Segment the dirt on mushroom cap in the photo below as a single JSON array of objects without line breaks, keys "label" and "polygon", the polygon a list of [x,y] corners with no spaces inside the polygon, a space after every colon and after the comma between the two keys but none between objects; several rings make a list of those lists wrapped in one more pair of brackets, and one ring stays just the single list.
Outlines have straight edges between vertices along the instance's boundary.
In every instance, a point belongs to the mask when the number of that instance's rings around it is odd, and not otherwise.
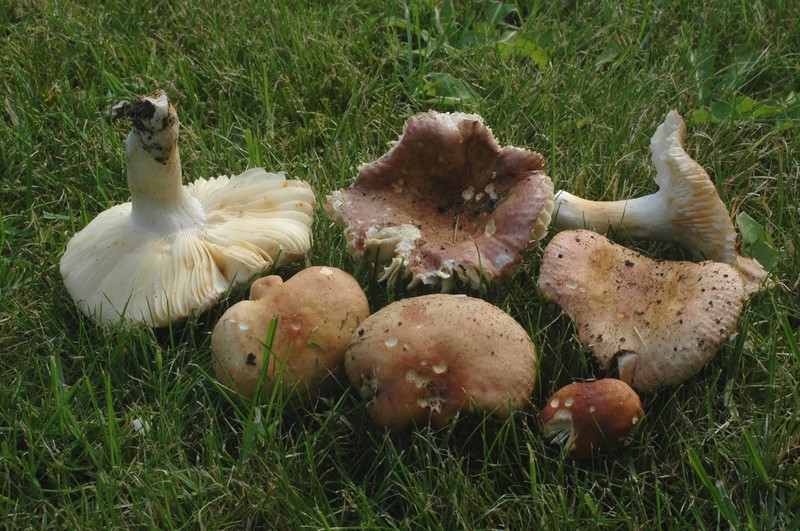
[{"label": "dirt on mushroom cap", "polygon": [[345,368],[348,378],[364,399],[369,400],[368,411],[373,421],[394,431],[400,430],[413,423],[443,426],[459,412],[474,407],[504,417],[527,404],[536,380],[537,360],[533,345],[526,331],[510,316],[498,308],[482,300],[460,295],[435,294],[397,301],[377,312],[364,321],[352,339],[345,356]]},{"label": "dirt on mushroom cap", "polygon": [[741,279],[735,269],[728,264],[656,261],[614,243],[597,233],[586,231],[565,231],[556,235],[545,249],[538,282],[541,289],[573,319],[581,342],[595,357],[603,368],[608,369],[616,360],[620,378],[639,391],[650,391],[680,383],[697,373],[715,354],[736,328],[746,295]]}]

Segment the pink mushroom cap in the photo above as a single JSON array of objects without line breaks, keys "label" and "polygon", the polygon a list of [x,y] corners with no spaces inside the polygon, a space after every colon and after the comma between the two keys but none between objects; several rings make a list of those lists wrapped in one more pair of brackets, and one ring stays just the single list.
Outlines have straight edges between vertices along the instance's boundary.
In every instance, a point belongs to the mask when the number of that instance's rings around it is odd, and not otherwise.
[{"label": "pink mushroom cap", "polygon": [[508,276],[521,264],[523,251],[536,246],[547,231],[553,207],[553,185],[543,170],[544,158],[538,153],[514,147],[500,147],[489,128],[475,115],[429,111],[414,116],[406,122],[403,135],[387,154],[362,167],[351,187],[330,193],[325,204],[328,217],[345,229],[348,251],[356,260],[375,252],[379,261],[389,262],[379,280],[391,281],[411,276],[410,284],[441,285],[442,291],[450,291],[456,281],[478,288],[482,283]]}]

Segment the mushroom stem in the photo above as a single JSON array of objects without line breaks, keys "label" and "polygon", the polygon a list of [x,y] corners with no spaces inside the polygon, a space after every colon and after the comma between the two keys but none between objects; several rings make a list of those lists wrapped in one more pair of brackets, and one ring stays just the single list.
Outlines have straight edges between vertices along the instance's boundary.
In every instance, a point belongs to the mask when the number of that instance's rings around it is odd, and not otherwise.
[{"label": "mushroom stem", "polygon": [[179,122],[177,115],[163,91],[158,91],[133,103],[129,111],[134,125],[125,142],[129,186],[131,191],[132,217],[135,223],[142,225],[152,232],[167,234],[195,226],[205,221],[206,216],[199,200],[193,197],[183,185],[180,157],[178,148]]},{"label": "mushroom stem", "polygon": [[582,198],[561,190],[556,193],[554,211],[553,226],[558,230],[569,230],[586,229],[602,233],[608,232],[631,239],[641,239],[651,238],[671,240],[674,229],[671,223],[664,194],[661,190],[653,194],[627,200],[609,201],[595,201]]}]

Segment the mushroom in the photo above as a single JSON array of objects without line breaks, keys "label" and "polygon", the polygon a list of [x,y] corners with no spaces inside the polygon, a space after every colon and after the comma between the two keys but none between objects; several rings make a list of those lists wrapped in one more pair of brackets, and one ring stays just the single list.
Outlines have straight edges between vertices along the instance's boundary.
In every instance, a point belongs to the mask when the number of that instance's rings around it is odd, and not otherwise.
[{"label": "mushroom", "polygon": [[590,231],[566,231],[556,234],[544,250],[538,281],[540,289],[565,311],[575,323],[580,341],[606,370],[616,361],[619,377],[638,391],[651,391],[681,383],[697,373],[714,355],[735,329],[747,295],[737,271],[727,264],[707,261],[702,263],[652,260]]},{"label": "mushroom", "polygon": [[587,458],[601,451],[613,450],[624,446],[628,443],[632,432],[644,414],[639,396],[629,385],[619,379],[607,378],[593,381],[573,383],[561,388],[549,398],[546,405],[538,416],[538,422],[544,437],[562,446],[565,453],[576,458]]},{"label": "mushroom", "polygon": [[[250,299],[236,303],[226,311],[217,323],[212,333],[213,368],[219,381],[235,390],[246,400],[254,399],[261,379],[266,394],[272,393],[276,385],[281,385],[280,391],[286,395],[308,397],[323,393],[328,385],[336,380],[332,377],[341,367],[345,350],[355,329],[369,314],[368,302],[357,281],[346,272],[332,267],[321,266],[304,269],[285,282],[278,276],[272,275],[257,280],[251,285]],[[273,334],[270,338],[270,326],[273,319],[278,320]]]},{"label": "mushroom", "polygon": [[125,142],[128,180],[132,201],[117,205],[101,213],[69,241],[60,263],[60,270],[67,290],[82,311],[100,324],[113,324],[121,321],[146,323],[153,326],[163,326],[209,308],[234,284],[241,284],[266,268],[283,264],[309,251],[315,198],[310,186],[258,168],[251,169],[237,176],[199,179],[183,187],[178,142],[179,124],[177,115],[162,90],[131,103],[121,111],[132,120],[133,127]]},{"label": "mushroom", "polygon": [[553,196],[552,183],[543,170],[544,160],[541,154],[514,147],[501,148],[478,115],[429,111],[414,116],[407,121],[399,141],[381,158],[363,166],[350,188],[332,192],[326,199],[326,216],[345,229],[348,251],[355,259],[374,254],[380,262],[389,262],[379,280],[391,282],[411,275],[410,287],[420,284],[441,286],[443,292],[451,291],[457,281],[475,288],[510,274],[521,262],[522,251],[536,246],[547,231],[551,216]]},{"label": "mushroom", "polygon": [[393,431],[402,430],[412,423],[443,427],[460,412],[475,409],[486,411],[505,418],[529,402],[537,374],[537,356],[529,335],[512,317],[490,303],[463,295],[433,294],[393,302],[366,319],[353,337],[345,355],[345,371],[351,383],[368,403],[368,413],[374,422]]},{"label": "mushroom", "polygon": [[630,239],[653,239],[677,243],[700,259],[720,262],[739,267],[749,293],[756,292],[764,283],[768,274],[754,259],[740,256],[736,248],[737,236],[729,214],[714,185],[703,167],[689,156],[684,148],[686,129],[681,116],[673,109],[658,128],[651,140],[652,161],[656,169],[655,180],[660,189],[655,193],[633,199],[614,201],[593,201],[580,198],[563,190],[556,193],[553,226],[557,230],[574,229],[586,229]]}]

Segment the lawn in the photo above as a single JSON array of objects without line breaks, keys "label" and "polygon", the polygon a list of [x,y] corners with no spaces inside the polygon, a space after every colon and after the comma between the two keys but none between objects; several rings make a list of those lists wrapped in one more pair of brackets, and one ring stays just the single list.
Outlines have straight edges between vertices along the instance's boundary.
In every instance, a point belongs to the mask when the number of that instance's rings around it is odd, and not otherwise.
[{"label": "lawn", "polygon": [[[338,1],[106,2],[100,3],[6,0],[0,8],[0,514],[0,527],[15,528],[504,528],[800,528],[800,309],[798,305],[800,226],[800,14],[793,2],[453,2]],[[579,344],[573,323],[535,287],[542,250],[529,250],[517,275],[490,287],[481,296],[508,312],[530,333],[540,357],[539,378],[528,408],[506,421],[468,414],[442,430],[420,427],[393,436],[372,424],[357,393],[346,390],[311,407],[280,399],[244,406],[222,392],[211,370],[210,331],[227,307],[248,295],[241,287],[212,310],[165,329],[98,327],[78,311],[64,288],[57,264],[69,238],[103,209],[128,200],[123,143],[129,126],[107,119],[114,102],[164,88],[182,120],[181,151],[185,181],[262,166],[311,183],[321,204],[328,192],[349,185],[361,164],[382,156],[410,116],[429,109],[479,113],[501,143],[540,151],[556,187],[590,199],[622,199],[655,192],[648,140],[671,108],[681,113],[688,124],[687,150],[708,172],[746,237],[744,251],[773,266],[774,286],[751,297],[733,337],[698,375],[676,387],[641,396],[646,414],[628,449],[587,461],[574,461],[541,438],[535,417],[550,394],[569,382],[606,376]],[[346,254],[343,234],[318,208],[312,250],[305,263],[333,265],[354,273],[359,265]],[[358,273],[374,311],[395,299],[428,293],[428,289],[378,284],[367,267]],[[686,258],[677,246],[641,241],[634,248],[659,258]],[[275,271],[286,279],[304,266],[302,260]]]}]

